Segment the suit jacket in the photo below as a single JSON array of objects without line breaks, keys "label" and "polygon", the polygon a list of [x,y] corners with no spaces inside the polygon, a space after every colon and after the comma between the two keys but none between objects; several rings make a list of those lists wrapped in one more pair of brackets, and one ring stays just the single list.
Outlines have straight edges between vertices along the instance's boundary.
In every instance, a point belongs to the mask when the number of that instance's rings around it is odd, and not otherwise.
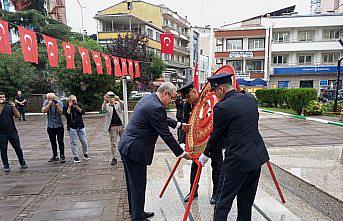
[{"label": "suit jacket", "polygon": [[256,169],[270,159],[262,137],[259,132],[258,127],[259,114],[256,100],[251,95],[244,93],[239,93],[235,90],[234,90],[227,93],[224,98],[215,105],[214,110],[214,128],[206,147],[204,154],[211,157],[211,153],[215,153],[217,148],[226,147],[225,158],[222,169],[225,171],[236,172],[248,172]]},{"label": "suit jacket", "polygon": [[120,140],[118,147],[121,154],[130,158],[131,160],[144,165],[150,165],[152,162],[155,146],[158,136],[160,136],[176,156],[180,156],[183,152],[183,150],[170,132],[168,125],[175,128],[177,125],[177,121],[167,117],[167,114],[160,100],[156,94],[151,94],[153,95],[146,96],[140,99],[135,108],[131,119]]},{"label": "suit jacket", "polygon": [[101,110],[106,110],[105,124],[104,128],[107,133],[110,127],[113,113],[113,110],[115,109],[120,119],[124,126],[123,113],[123,105],[120,103],[118,103],[114,104],[114,108],[112,106],[108,103],[104,109]]}]

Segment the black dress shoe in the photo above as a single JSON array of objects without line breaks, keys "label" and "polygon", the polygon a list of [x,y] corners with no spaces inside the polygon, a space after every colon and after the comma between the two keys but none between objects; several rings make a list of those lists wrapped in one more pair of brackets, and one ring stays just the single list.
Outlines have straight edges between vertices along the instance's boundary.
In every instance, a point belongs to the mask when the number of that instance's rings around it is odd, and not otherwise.
[{"label": "black dress shoe", "polygon": [[[184,198],[184,202],[188,202],[190,198],[190,194],[192,193],[188,193],[188,195]],[[198,197],[198,192],[195,192],[194,197],[194,199]]]},{"label": "black dress shoe", "polygon": [[144,212],[144,218],[149,218],[154,216],[154,212]]},{"label": "black dress shoe", "polygon": [[210,200],[210,204],[212,205],[216,204],[216,199],[212,196]]}]

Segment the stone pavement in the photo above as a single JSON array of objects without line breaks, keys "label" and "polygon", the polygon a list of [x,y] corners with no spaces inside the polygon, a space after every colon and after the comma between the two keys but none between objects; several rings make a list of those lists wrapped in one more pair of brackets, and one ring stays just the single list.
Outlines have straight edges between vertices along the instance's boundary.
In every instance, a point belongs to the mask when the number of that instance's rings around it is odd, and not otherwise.
[{"label": "stone pavement", "polygon": [[[67,163],[65,164],[47,162],[51,155],[51,149],[45,126],[45,116],[30,116],[26,122],[17,122],[17,124],[25,157],[29,167],[27,170],[20,170],[13,149],[9,146],[9,153],[10,163],[12,171],[8,174],[0,173],[0,220],[4,221],[17,220],[88,220],[92,221],[101,220],[116,220],[117,214],[122,213],[124,206],[120,201],[124,180],[122,163],[116,166],[111,166],[109,161],[111,160],[108,135],[103,131],[103,125],[99,117],[87,117],[85,121],[89,142],[90,161],[83,161],[79,164],[74,164],[72,161],[68,134],[65,134],[65,140]],[[81,147],[79,152],[82,157]]]},{"label": "stone pavement", "polygon": [[[91,160],[76,164],[72,162],[68,134],[65,138],[67,164],[46,162],[51,156],[51,149],[45,127],[45,116],[29,116],[28,122],[17,122],[24,152],[29,168],[25,170],[20,170],[13,149],[9,146],[9,155],[12,172],[5,175],[1,170],[0,175],[0,220],[6,221],[15,220],[121,220],[129,220],[126,186],[121,162],[116,166],[110,166],[110,153],[109,140],[99,116],[85,116],[85,122],[89,139]],[[268,114],[261,114],[260,128],[270,152],[272,161],[278,162],[287,169],[294,170],[303,175],[312,173],[304,171],[312,168],[318,171],[318,162],[336,162],[338,150],[328,151],[331,158],[319,156],[310,154],[311,149],[320,150],[324,144],[330,149],[343,142],[343,138],[340,132],[335,130],[336,127],[295,119],[288,119]],[[188,193],[189,181],[190,161],[183,161],[162,199],[158,198],[159,193],[175,161],[175,157],[160,138],[157,145],[153,163],[148,169],[148,182],[146,198],[146,211],[155,211],[156,215],[152,220],[181,220],[185,207],[183,197]],[[283,189],[287,202],[285,206],[281,204],[269,175],[262,175],[253,211],[253,220],[331,220],[327,216],[299,198],[287,189]],[[200,183],[199,196],[194,202],[189,220],[211,220],[213,208],[209,203],[212,188],[211,175],[211,169],[208,164],[203,171]],[[340,175],[342,170],[338,169],[334,174],[338,179],[325,179],[325,175],[319,180],[328,181],[324,185],[332,183],[336,186],[342,184]],[[234,204],[228,220],[235,220],[237,212]],[[311,159],[303,161],[303,153]],[[328,173],[335,171],[329,168]],[[169,113],[172,118],[174,113]],[[301,167],[302,161],[305,166]],[[172,130],[175,136],[176,131]]]}]

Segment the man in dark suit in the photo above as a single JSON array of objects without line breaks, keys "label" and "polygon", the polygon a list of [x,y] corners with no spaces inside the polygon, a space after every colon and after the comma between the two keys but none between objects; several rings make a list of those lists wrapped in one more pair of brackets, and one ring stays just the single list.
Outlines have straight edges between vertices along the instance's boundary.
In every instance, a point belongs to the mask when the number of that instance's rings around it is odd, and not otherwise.
[{"label": "man in dark suit", "polygon": [[213,131],[211,135],[204,153],[200,156],[199,160],[204,167],[209,157],[219,148],[218,143],[226,147],[225,158],[221,170],[217,195],[217,201],[215,206],[214,221],[221,221],[226,220],[234,199],[237,195],[238,216],[236,220],[251,221],[251,212],[258,185],[261,167],[269,158],[264,142],[259,132],[258,127],[259,114],[256,100],[250,95],[246,93],[239,93],[232,85],[232,81],[231,76],[227,73],[223,73],[208,78],[212,88],[220,100],[214,107]]},{"label": "man in dark suit", "polygon": [[182,157],[189,160],[191,156],[182,149],[169,130],[168,125],[174,128],[187,127],[190,125],[184,125],[169,118],[167,116],[165,109],[176,95],[176,88],[171,82],[165,82],[158,88],[157,93],[144,97],[137,103],[130,121],[120,140],[118,148],[120,152],[123,161],[127,184],[129,203],[131,218],[134,221],[144,221],[155,214],[144,212],[145,196],[147,177],[147,165],[150,165],[152,162],[155,146],[158,137],[159,135],[178,158]]}]

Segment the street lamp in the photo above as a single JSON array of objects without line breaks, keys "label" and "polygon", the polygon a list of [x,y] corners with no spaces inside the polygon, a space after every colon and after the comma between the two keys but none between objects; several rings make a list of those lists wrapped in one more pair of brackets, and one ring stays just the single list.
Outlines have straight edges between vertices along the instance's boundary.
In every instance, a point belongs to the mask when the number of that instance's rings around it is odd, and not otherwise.
[{"label": "street lamp", "polygon": [[[337,112],[337,108],[338,94],[339,83],[340,77],[341,62],[343,59],[343,58],[342,56],[339,60],[338,58],[337,65],[337,75],[336,86],[335,97],[333,111],[336,112]],[[342,39],[340,39],[338,40],[342,47],[343,47],[343,43]]]},{"label": "street lamp", "polygon": [[79,0],[77,0],[77,1],[79,5],[81,10],[81,14],[82,24],[81,23],[82,27],[81,26],[82,30],[82,34],[83,42],[84,44],[84,32],[85,32],[84,28],[83,13],[83,8],[86,8],[82,6]]}]

